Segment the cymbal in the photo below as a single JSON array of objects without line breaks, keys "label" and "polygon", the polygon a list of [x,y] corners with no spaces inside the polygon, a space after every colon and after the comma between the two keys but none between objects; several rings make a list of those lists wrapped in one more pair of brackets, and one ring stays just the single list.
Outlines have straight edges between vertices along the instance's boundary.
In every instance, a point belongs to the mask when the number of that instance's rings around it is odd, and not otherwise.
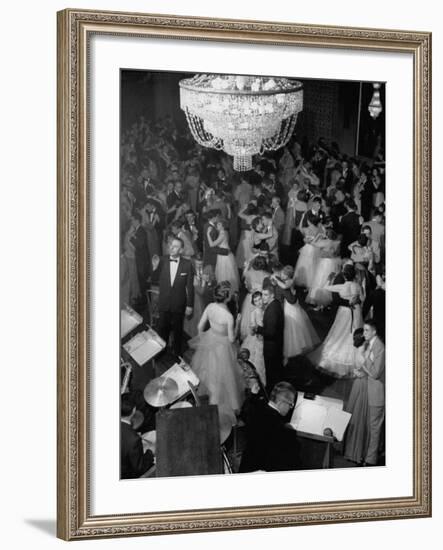
[{"label": "cymbal", "polygon": [[150,381],[145,388],[144,393],[144,398],[147,403],[155,407],[162,407],[174,401],[178,396],[178,385],[172,378],[159,377]]}]

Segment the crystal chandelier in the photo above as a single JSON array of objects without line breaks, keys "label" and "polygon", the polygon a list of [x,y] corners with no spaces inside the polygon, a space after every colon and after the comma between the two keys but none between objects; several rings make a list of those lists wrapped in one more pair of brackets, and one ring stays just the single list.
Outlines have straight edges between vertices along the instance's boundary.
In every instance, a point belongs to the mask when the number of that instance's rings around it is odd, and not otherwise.
[{"label": "crystal chandelier", "polygon": [[374,89],[371,101],[368,107],[368,112],[369,110],[370,116],[374,119],[376,119],[382,111],[382,106],[380,98],[380,83],[373,83],[373,89]]},{"label": "crystal chandelier", "polygon": [[189,127],[196,142],[203,146],[224,151],[233,157],[233,166],[236,171],[252,170],[252,156],[267,151],[273,151],[282,147],[289,141],[295,126],[298,113],[302,110],[303,104],[302,84],[298,81],[281,78],[249,76],[201,74],[179,81],[181,109],[185,112]]}]

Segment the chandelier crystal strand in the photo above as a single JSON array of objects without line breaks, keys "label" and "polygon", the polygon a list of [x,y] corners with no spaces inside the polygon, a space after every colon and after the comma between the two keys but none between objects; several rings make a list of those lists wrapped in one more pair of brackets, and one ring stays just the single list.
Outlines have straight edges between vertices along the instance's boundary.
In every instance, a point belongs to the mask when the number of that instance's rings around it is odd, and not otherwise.
[{"label": "chandelier crystal strand", "polygon": [[252,156],[268,150],[275,150],[285,145],[289,140],[294,130],[298,113],[302,110],[303,102],[302,86],[300,82],[282,78],[224,75],[210,75],[203,74],[179,81],[181,107],[185,112],[189,127],[196,142],[203,146],[223,150],[234,158],[234,170],[245,171],[252,169]]},{"label": "chandelier crystal strand", "polygon": [[373,83],[373,95],[370,103],[368,107],[368,112],[369,110],[370,116],[375,120],[383,110],[381,101],[380,96],[380,83]]}]

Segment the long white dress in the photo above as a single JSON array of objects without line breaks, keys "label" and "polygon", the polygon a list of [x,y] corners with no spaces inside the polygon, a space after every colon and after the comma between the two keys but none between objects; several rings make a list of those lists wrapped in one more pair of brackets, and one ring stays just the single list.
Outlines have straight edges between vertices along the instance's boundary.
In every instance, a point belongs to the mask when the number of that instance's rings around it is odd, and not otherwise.
[{"label": "long white dress", "polygon": [[[344,306],[339,306],[334,322],[325,339],[321,345],[309,355],[312,362],[318,366],[318,368],[337,378],[352,376],[353,369],[355,365],[355,352],[353,342],[353,332],[358,328],[363,327],[362,309],[360,304],[356,304],[351,308]],[[338,292],[341,298],[349,300],[356,296],[362,299],[363,295],[361,286],[356,281],[348,281],[342,284],[332,285],[326,286],[325,289],[333,292]]]},{"label": "long white dress", "polygon": [[331,273],[339,273],[342,262],[341,257],[337,257],[337,252],[339,249],[339,242],[325,239],[317,244],[320,251],[320,255],[310,289],[306,299],[307,303],[323,306],[327,306],[331,304],[332,300],[332,293],[324,288],[327,284]]},{"label": "long white dress", "polygon": [[297,285],[306,288],[311,288],[317,267],[318,261],[320,257],[320,249],[309,242],[309,241],[314,239],[323,229],[319,227],[310,226],[305,229],[305,238],[306,244],[299,250],[299,255],[295,269],[294,276]]},{"label": "long white dress", "polygon": [[264,313],[262,309],[254,306],[249,319],[249,333],[243,341],[242,344],[242,348],[248,349],[250,353],[249,361],[254,365],[259,376],[264,386],[266,386],[266,381],[265,366],[263,352],[263,337],[260,335],[252,333],[252,327],[263,326],[263,317]]},{"label": "long white dress", "polygon": [[[283,352],[285,364],[289,358],[311,351],[320,343],[320,339],[307,314],[300,304],[293,297],[289,301],[285,296],[284,301],[284,327]],[[290,298],[290,290],[286,290],[285,293],[288,298]]]},{"label": "long white dress", "polygon": [[236,251],[236,261],[238,269],[243,269],[246,261],[247,262],[252,258],[253,254],[252,248],[253,244],[253,232],[246,223],[244,224],[248,227],[241,231],[239,240]]},{"label": "long white dress", "polygon": [[[231,251],[228,255],[222,255],[218,254],[215,269],[215,275],[217,282],[228,281],[231,283],[231,287],[233,291],[239,291],[239,277],[238,270],[235,258]],[[218,245],[220,248],[224,248],[230,251],[227,235],[225,232],[223,238]]]},{"label": "long white dress", "polygon": [[245,384],[241,368],[237,362],[235,347],[233,343],[233,317],[224,304],[212,303],[207,306],[201,318],[209,321],[210,328],[189,342],[190,347],[196,350],[191,361],[191,366],[198,377],[208,391],[210,404],[218,405],[219,411],[229,416],[234,426],[236,422],[236,415],[240,410],[243,403]]}]

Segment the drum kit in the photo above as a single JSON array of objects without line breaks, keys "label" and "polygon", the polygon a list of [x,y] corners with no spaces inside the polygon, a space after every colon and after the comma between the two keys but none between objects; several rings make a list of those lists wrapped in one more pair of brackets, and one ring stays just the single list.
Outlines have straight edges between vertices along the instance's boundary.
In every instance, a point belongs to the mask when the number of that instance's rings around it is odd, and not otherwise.
[{"label": "drum kit", "polygon": [[[170,405],[170,409],[188,408],[194,406],[188,401],[177,401],[179,394],[178,386],[175,380],[171,378],[161,376],[150,381],[146,386],[144,390],[144,398],[147,403],[154,407],[161,408]],[[219,417],[220,443],[223,444],[230,435],[232,427],[232,422],[230,416],[224,413],[224,411],[220,411]]]}]

